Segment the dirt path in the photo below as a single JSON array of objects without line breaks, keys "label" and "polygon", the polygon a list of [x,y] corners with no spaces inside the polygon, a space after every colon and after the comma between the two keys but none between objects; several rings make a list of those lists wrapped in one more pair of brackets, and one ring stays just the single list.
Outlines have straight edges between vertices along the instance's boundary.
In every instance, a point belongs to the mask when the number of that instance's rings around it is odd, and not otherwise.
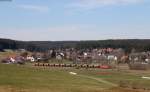
[{"label": "dirt path", "polygon": [[103,83],[107,85],[109,85],[113,87],[117,87],[118,85],[105,80],[101,79],[102,78],[98,78],[91,76],[82,75],[78,75],[76,76],[87,78],[98,81],[99,82]]}]

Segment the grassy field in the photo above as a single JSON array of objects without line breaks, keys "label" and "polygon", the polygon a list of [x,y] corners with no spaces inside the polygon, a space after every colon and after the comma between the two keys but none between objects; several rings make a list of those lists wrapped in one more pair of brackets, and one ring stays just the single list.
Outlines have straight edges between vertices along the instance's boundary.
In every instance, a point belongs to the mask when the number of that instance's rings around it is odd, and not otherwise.
[{"label": "grassy field", "polygon": [[[138,73],[136,74],[129,72],[121,72],[109,70],[91,69],[84,69],[64,68],[45,68],[33,67],[25,65],[24,66],[16,65],[10,65],[0,64],[0,92],[139,92],[136,90],[127,89],[119,88],[118,86],[120,81],[123,80],[128,81],[132,83],[138,84],[149,87],[150,83],[150,80],[142,79],[141,80],[142,73]],[[70,72],[75,72],[78,74],[76,75],[72,75],[68,73]],[[148,76],[150,75],[146,73],[143,75]],[[143,91],[144,90],[140,91],[143,92]]]}]

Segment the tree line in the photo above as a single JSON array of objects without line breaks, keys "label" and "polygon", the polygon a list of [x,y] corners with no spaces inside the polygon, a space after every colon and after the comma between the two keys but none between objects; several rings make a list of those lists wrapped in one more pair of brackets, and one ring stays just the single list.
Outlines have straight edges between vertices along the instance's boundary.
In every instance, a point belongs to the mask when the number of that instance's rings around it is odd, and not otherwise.
[{"label": "tree line", "polygon": [[24,49],[30,51],[36,51],[41,52],[46,51],[50,49],[61,49],[70,48],[81,49],[85,49],[102,48],[123,48],[126,52],[130,53],[132,49],[135,49],[137,51],[150,51],[150,39],[126,39],[110,40],[99,40],[83,41],[20,41],[8,39],[2,39],[1,37],[0,42],[0,51],[4,50],[5,49],[13,49],[11,50],[19,49]]}]

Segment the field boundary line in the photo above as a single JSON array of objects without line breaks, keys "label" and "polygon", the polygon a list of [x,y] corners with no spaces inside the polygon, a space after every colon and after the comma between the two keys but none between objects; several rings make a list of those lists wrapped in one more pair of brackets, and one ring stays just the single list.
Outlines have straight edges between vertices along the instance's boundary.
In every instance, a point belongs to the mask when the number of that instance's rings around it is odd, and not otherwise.
[{"label": "field boundary line", "polygon": [[81,75],[75,75],[77,76],[86,78],[95,80],[102,83],[113,86],[113,87],[117,87],[118,85],[114,83],[104,80],[100,78],[92,77],[94,76]]}]

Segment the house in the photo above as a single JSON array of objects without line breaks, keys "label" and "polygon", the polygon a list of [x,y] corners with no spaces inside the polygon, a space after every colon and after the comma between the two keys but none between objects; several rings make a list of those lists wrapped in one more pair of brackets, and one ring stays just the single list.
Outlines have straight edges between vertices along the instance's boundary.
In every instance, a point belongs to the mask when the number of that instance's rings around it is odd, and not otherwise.
[{"label": "house", "polygon": [[27,56],[26,60],[27,58],[27,61],[35,62],[35,58],[32,56]]},{"label": "house", "polygon": [[16,56],[15,59],[15,63],[21,64],[25,64],[25,60],[26,61],[24,57],[20,56]]},{"label": "house", "polygon": [[2,60],[2,63],[9,64],[24,64],[25,62],[25,58],[21,56],[16,56],[14,57],[9,57]]}]

